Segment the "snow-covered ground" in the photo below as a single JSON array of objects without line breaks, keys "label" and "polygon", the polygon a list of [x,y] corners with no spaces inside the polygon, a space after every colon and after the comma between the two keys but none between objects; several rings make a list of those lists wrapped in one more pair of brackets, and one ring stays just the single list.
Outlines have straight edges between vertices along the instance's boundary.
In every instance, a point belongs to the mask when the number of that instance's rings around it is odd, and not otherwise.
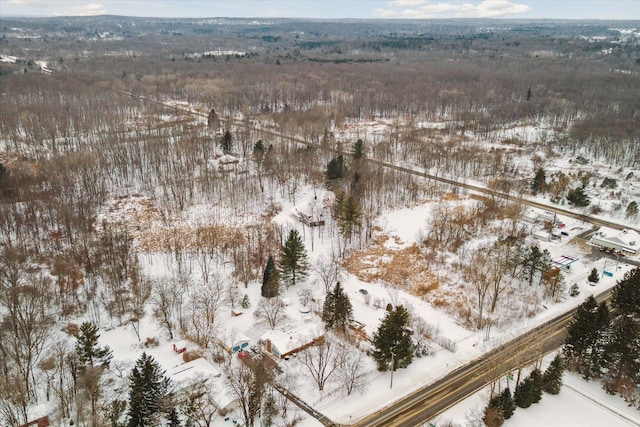
[{"label": "snow-covered ground", "polygon": [[[367,283],[350,274],[345,274],[341,281],[352,302],[355,319],[364,324],[367,332],[372,335],[384,315],[386,302],[394,302],[408,306],[435,327],[439,334],[455,342],[456,352],[451,352],[432,342],[429,356],[415,359],[409,368],[395,371],[392,389],[390,373],[379,373],[371,359],[366,357],[367,384],[364,391],[346,396],[337,381],[330,382],[321,394],[306,376],[305,368],[295,357],[281,364],[291,374],[298,376],[298,386],[295,391],[303,400],[337,423],[349,424],[429,383],[525,331],[581,303],[587,295],[598,293],[616,284],[631,267],[621,263],[613,268],[611,260],[591,261],[591,249],[569,241],[574,235],[587,229],[589,225],[567,218],[561,218],[569,235],[558,241],[537,241],[541,248],[549,250],[553,259],[568,255],[578,258],[564,274],[568,284],[577,283],[580,289],[579,297],[563,297],[560,303],[543,306],[538,314],[508,327],[473,332],[460,326],[456,320],[422,300],[402,290],[396,289],[391,290],[380,283]],[[183,362],[181,356],[174,354],[171,348],[171,341],[165,340],[149,312],[141,324],[141,343],[130,326],[119,327],[102,333],[101,341],[113,349],[116,360],[130,367],[144,350],[153,355],[167,371]],[[418,241],[431,211],[431,204],[427,204],[386,212],[378,222],[382,233],[390,236],[386,244],[395,248],[407,247]],[[243,314],[231,317],[231,310],[223,310],[219,335],[226,336],[239,331],[248,336],[252,345],[256,344],[260,336],[270,328],[265,324],[257,324],[252,312],[260,298],[260,284],[250,283],[248,287],[239,290],[248,295],[252,305],[250,309],[237,309]],[[297,228],[304,237],[311,263],[331,252],[334,240],[316,228],[304,227],[290,215],[294,205],[283,202],[283,210],[273,220],[284,229]],[[298,295],[300,287],[296,286],[286,290],[284,295],[291,303],[287,308],[287,320],[277,328],[287,331],[302,327],[310,329],[323,327],[320,318],[315,314],[302,313]],[[167,274],[168,255],[142,256],[145,272],[151,277],[161,277]],[[520,410],[507,425],[521,427],[541,421],[536,407],[526,411]],[[583,405],[586,397],[565,386],[560,397],[545,396],[544,402],[562,407],[567,399],[573,399]],[[599,416],[608,421],[598,425],[618,426],[610,423],[620,419],[602,406],[589,403],[589,408],[594,411],[593,421]],[[594,266],[601,272],[605,267],[605,262],[609,262],[607,269],[613,271],[613,277],[604,276],[595,287],[587,284],[586,277]],[[296,208],[303,209],[314,199],[315,192],[309,187],[298,195]],[[452,410],[451,414],[467,410],[468,405],[483,405],[486,398],[482,392]],[[307,285],[312,289],[317,302],[314,310],[320,310],[324,293],[321,285],[309,278]],[[318,421],[300,412],[303,419],[300,425],[307,427],[319,425]],[[159,347],[146,348],[143,344],[147,336],[159,339]],[[360,289],[366,289],[372,301],[378,299],[382,302],[380,309],[367,302]],[[585,386],[568,374],[568,382],[573,381],[573,387],[582,390]],[[589,384],[589,393],[599,393],[598,385]],[[550,424],[546,422],[538,425],[556,426],[579,425],[570,423]],[[231,425],[220,417],[214,426]],[[197,277],[197,262],[193,261],[194,277]],[[623,402],[618,398],[612,396],[609,400]],[[454,417],[448,413],[442,417]]]},{"label": "snow-covered ground", "polygon": [[[621,398],[609,395],[603,390],[598,382],[587,382],[575,373],[564,373],[562,391],[557,396],[544,393],[540,402],[526,409],[517,408],[513,416],[504,423],[503,427],[566,427],[570,426],[593,427],[624,427],[640,425],[640,411],[627,405]],[[437,426],[446,421],[450,421],[460,426],[477,425],[472,423],[484,409],[488,400],[489,390],[485,389],[477,393],[446,411],[431,422]]]}]

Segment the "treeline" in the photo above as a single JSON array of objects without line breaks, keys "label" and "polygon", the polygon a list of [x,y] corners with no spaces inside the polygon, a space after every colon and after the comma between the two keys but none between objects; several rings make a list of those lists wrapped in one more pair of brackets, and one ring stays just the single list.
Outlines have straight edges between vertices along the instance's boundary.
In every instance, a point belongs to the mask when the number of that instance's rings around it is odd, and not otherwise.
[{"label": "treeline", "polygon": [[508,419],[512,417],[517,408],[527,408],[536,403],[540,402],[543,396],[543,392],[554,395],[560,394],[562,386],[562,378],[564,371],[564,362],[561,355],[557,355],[552,361],[543,374],[538,367],[534,367],[530,373],[524,380],[516,382],[513,394],[509,386],[506,387],[498,394],[491,396],[488,404],[485,408],[482,420],[487,427],[500,427]]},{"label": "treeline", "polygon": [[580,373],[586,380],[599,379],[608,393],[621,395],[626,401],[635,406],[640,406],[640,395],[637,390],[640,383],[640,269],[634,269],[626,274],[622,280],[617,283],[613,290],[610,306],[603,302],[598,304],[592,296],[579,306],[572,321],[568,327],[568,336],[565,341],[564,350],[568,369]]}]

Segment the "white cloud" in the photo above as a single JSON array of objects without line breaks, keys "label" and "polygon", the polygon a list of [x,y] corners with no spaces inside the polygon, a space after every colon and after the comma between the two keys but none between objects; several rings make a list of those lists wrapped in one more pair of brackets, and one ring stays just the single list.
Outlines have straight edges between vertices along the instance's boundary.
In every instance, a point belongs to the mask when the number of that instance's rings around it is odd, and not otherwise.
[{"label": "white cloud", "polygon": [[409,6],[409,7],[422,5],[423,4],[429,3],[429,0],[395,0],[390,2],[391,6],[401,7],[405,7]]},{"label": "white cloud", "polygon": [[472,3],[460,3],[456,2],[442,3],[433,3],[427,0],[395,0],[389,3],[391,6],[404,7],[409,7],[405,9],[377,9],[373,12],[375,16],[384,17],[392,17],[422,19],[431,18],[489,18],[524,13],[532,9],[526,4],[513,3],[508,0],[484,0],[480,2]]},{"label": "white cloud", "polygon": [[88,4],[75,6],[68,9],[64,11],[54,13],[55,16],[86,16],[103,15],[108,13],[107,8],[103,5],[99,3],[90,3]]},{"label": "white cloud", "polygon": [[389,18],[397,17],[397,13],[396,11],[379,8],[373,11],[373,15],[375,16],[382,17],[391,17]]},{"label": "white cloud", "polygon": [[47,6],[47,2],[43,0],[9,0],[8,3],[13,4],[24,5],[28,6],[43,7]]}]

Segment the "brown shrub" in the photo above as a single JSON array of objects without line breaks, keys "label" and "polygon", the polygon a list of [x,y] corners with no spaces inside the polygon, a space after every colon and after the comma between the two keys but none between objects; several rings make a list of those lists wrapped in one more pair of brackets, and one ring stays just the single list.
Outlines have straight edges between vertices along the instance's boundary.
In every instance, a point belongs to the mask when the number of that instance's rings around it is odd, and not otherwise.
[{"label": "brown shrub", "polygon": [[77,324],[73,323],[68,323],[70,324],[65,325],[61,330],[66,333],[75,337],[77,337],[79,333],[79,327]]},{"label": "brown shrub", "polygon": [[203,354],[201,350],[190,350],[192,351],[187,351],[183,353],[183,361],[186,363],[197,359],[203,357]]},{"label": "brown shrub", "polygon": [[151,348],[156,347],[159,345],[159,341],[157,338],[153,337],[147,337],[145,341],[144,346],[147,348]]}]

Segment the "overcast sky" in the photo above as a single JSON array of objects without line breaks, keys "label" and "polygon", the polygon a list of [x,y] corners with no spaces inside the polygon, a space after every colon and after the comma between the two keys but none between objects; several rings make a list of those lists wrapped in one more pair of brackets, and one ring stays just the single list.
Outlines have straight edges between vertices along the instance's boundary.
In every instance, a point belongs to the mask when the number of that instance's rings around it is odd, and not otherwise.
[{"label": "overcast sky", "polygon": [[282,1],[258,0],[105,0],[79,1],[53,0],[0,0],[0,16],[51,16],[112,14],[116,15],[166,17],[240,17],[261,18],[284,17],[331,18],[470,18],[478,17],[501,18],[610,19],[640,20],[640,0],[604,0],[600,1],[580,0],[388,0],[289,0]]}]

